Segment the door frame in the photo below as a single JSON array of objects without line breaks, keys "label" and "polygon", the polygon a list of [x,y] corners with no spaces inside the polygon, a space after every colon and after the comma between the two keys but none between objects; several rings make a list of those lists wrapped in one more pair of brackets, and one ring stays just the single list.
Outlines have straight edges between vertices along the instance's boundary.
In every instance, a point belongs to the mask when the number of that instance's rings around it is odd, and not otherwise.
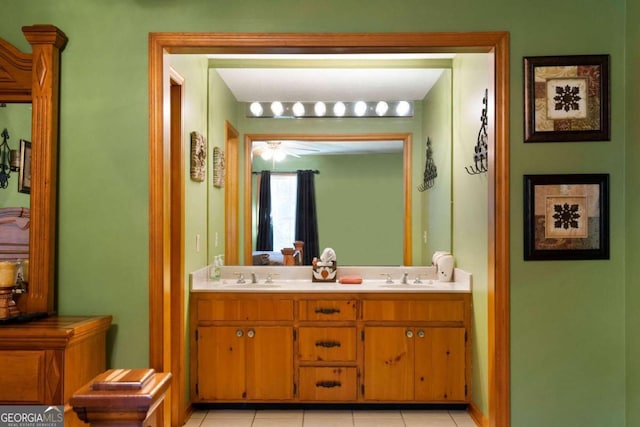
[{"label": "door frame", "polygon": [[[149,284],[149,359],[152,369],[171,371],[171,331],[168,320],[172,314],[164,310],[172,300],[170,281],[171,247],[176,243],[171,241],[170,189],[171,163],[167,110],[168,90],[168,63],[166,56],[170,54],[225,52],[268,53],[358,53],[422,52],[489,53],[494,55],[495,83],[495,144],[489,147],[488,272],[489,411],[488,418],[489,426],[509,427],[510,422],[509,281],[509,93],[509,32],[454,32],[450,33],[149,33]],[[173,381],[184,381],[184,375],[177,374]]]}]

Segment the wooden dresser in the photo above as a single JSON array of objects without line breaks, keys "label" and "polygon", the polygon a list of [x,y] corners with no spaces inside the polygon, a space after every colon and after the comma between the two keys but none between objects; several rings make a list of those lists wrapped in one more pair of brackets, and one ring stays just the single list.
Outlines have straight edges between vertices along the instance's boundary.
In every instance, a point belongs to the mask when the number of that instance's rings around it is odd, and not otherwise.
[{"label": "wooden dresser", "polygon": [[53,316],[27,323],[0,326],[0,405],[15,404],[65,405],[65,426],[84,426],[68,404],[70,398],[74,392],[106,369],[106,333],[111,323],[111,316]]}]

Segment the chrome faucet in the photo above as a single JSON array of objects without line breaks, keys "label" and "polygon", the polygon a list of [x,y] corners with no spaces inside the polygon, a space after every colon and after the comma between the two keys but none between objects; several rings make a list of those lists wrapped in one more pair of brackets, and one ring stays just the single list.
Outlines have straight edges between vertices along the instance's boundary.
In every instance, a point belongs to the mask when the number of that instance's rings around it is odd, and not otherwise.
[{"label": "chrome faucet", "polygon": [[416,284],[420,284],[423,282],[419,279],[421,279],[421,275],[419,274],[417,274],[415,279],[413,283]]},{"label": "chrome faucet", "polygon": [[240,272],[240,273],[237,272],[234,274],[238,276],[237,282],[238,284],[242,284],[246,283],[245,279],[244,274]]},{"label": "chrome faucet", "polygon": [[379,275],[386,276],[386,283],[388,284],[392,284],[393,282],[391,275],[392,274],[386,273],[382,273]]},{"label": "chrome faucet", "polygon": [[401,282],[403,284],[407,284],[408,282],[408,273],[406,272],[404,272],[402,277]]}]

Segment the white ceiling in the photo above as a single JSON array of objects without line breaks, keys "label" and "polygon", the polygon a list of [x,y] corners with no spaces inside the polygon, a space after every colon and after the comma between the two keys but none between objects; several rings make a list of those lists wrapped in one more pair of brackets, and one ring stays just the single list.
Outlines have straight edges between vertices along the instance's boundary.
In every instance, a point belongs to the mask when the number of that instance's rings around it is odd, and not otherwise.
[{"label": "white ceiling", "polygon": [[[397,55],[362,54],[352,55],[209,55],[209,59],[236,60],[252,60],[251,68],[242,66],[215,68],[236,99],[241,102],[299,101],[304,102],[323,101],[327,102],[344,101],[397,101],[404,100],[413,101],[422,100],[439,78],[444,69],[439,68],[393,65],[392,61],[421,61],[449,59],[455,56],[450,54],[401,54]],[[345,141],[283,141],[282,146],[299,155],[314,154],[385,153],[402,151],[402,141],[349,142]],[[315,60],[315,64],[311,67],[274,66],[278,61]],[[317,66],[319,60],[335,65],[337,61],[349,61],[357,66],[351,68],[342,66],[326,68]],[[261,59],[267,61],[268,66],[260,66]],[[379,66],[366,68],[362,64],[374,64]],[[255,142],[255,147],[265,142]]]},{"label": "white ceiling", "polygon": [[321,68],[220,68],[218,72],[238,101],[242,102],[265,101],[299,101],[304,102],[323,101],[327,102],[344,101],[376,101],[380,100],[393,101],[405,100],[409,101],[422,100],[442,73],[442,69],[427,69],[413,68],[409,69],[387,68],[378,69],[338,68],[329,69]]}]

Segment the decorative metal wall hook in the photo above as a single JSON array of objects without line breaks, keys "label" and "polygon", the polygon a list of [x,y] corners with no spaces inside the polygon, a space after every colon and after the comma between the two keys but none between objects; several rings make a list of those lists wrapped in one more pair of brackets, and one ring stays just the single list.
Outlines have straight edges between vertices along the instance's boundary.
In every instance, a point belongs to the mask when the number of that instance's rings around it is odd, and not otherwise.
[{"label": "decorative metal wall hook", "polygon": [[437,168],[433,160],[430,137],[428,138],[426,144],[426,157],[425,168],[423,176],[423,183],[418,185],[418,189],[421,193],[425,191],[433,186],[435,182],[435,178],[437,177]]},{"label": "decorative metal wall hook", "polygon": [[474,157],[473,155],[474,164],[466,167],[465,169],[469,175],[474,175],[488,172],[488,139],[487,126],[488,120],[487,116],[488,104],[488,89],[485,89],[485,95],[483,99],[483,107],[480,120],[481,122],[481,126],[477,138],[477,142],[474,148]]}]

